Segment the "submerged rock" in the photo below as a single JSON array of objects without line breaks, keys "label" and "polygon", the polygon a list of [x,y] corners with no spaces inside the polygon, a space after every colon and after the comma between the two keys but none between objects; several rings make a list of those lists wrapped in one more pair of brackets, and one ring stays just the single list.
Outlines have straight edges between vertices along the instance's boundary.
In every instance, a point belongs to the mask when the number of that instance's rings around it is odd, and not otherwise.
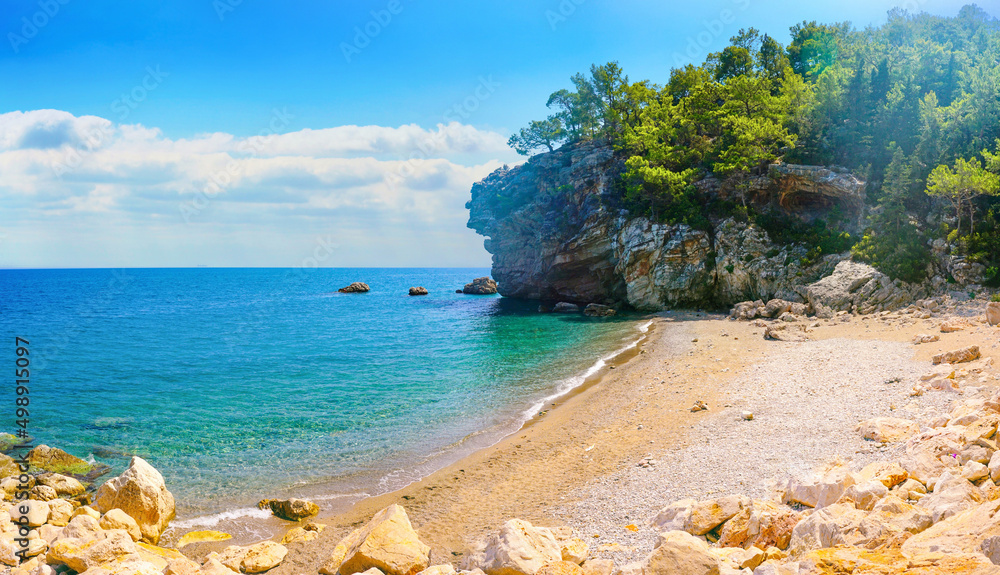
[{"label": "submerged rock", "polygon": [[29,452],[27,459],[32,466],[47,471],[64,474],[85,475],[90,472],[93,466],[85,461],[57,448],[52,448],[46,445],[39,445]]},{"label": "submerged rock", "polygon": [[339,289],[338,292],[341,293],[362,293],[369,292],[370,288],[368,284],[360,282],[354,282],[347,286]]}]

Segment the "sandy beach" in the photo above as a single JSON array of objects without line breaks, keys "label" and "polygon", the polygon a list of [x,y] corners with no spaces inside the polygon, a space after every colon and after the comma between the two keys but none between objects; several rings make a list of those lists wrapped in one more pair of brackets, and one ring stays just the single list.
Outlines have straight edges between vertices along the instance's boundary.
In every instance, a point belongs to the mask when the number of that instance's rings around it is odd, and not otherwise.
[{"label": "sandy beach", "polygon": [[[900,313],[864,316],[841,315],[827,320],[808,320],[810,342],[765,341],[760,323],[731,321],[723,315],[687,312],[657,314],[643,343],[498,444],[475,453],[399,491],[360,501],[349,512],[315,519],[328,527],[313,541],[289,544],[288,556],[271,574],[316,573],[342,538],[391,503],[403,505],[420,537],[431,549],[431,564],[450,563],[459,567],[476,544],[510,518],[520,518],[545,527],[570,527],[590,544],[592,557],[614,559],[617,566],[649,554],[657,532],[646,523],[662,506],[681,498],[739,494],[765,497],[784,474],[807,471],[835,460],[859,465],[897,455],[900,447],[866,441],[853,428],[858,422],[876,416],[918,417],[942,411],[953,397],[938,391],[910,398],[910,390],[919,375],[929,370],[933,354],[977,343],[986,357],[996,354],[1000,329],[974,321],[965,330],[939,334],[940,315],[924,319]],[[185,554],[198,560],[227,543],[201,543],[184,547]],[[938,333],[941,341],[919,345],[912,344],[915,334]],[[980,377],[980,385],[997,386],[996,368]],[[975,315],[976,310],[962,305],[948,315]],[[697,400],[710,407],[697,413],[689,410]],[[740,417],[745,410],[755,413],[752,422]],[[645,457],[654,460],[649,467],[637,466]]]}]

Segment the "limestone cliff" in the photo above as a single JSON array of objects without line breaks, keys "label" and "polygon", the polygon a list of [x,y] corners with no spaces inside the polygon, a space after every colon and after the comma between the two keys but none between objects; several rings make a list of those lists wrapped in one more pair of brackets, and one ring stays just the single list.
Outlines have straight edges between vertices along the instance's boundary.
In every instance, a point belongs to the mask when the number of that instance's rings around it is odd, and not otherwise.
[{"label": "limestone cliff", "polygon": [[[725,306],[740,301],[777,297],[804,302],[805,286],[830,273],[843,256],[828,255],[805,267],[802,262],[807,250],[801,246],[775,245],[762,229],[730,218],[714,222],[711,231],[696,230],[684,224],[668,225],[632,216],[617,206],[615,188],[623,165],[609,146],[588,142],[534,157],[521,166],[497,170],[472,188],[469,227],[486,237],[485,247],[493,256],[492,274],[503,296],[580,303],[623,303],[646,310],[680,307]],[[852,221],[860,221],[864,183],[850,174],[809,166],[777,166],[768,177],[758,178],[753,185],[754,202],[771,201],[779,210],[799,211],[806,220],[837,206]],[[725,193],[723,184],[710,180],[699,183],[711,193]]]}]

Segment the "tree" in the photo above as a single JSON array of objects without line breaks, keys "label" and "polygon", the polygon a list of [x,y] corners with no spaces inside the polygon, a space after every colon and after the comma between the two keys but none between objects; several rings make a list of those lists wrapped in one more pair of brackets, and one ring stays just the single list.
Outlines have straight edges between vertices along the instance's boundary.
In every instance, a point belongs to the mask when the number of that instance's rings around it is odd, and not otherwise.
[{"label": "tree", "polygon": [[790,31],[793,39],[787,50],[790,63],[793,70],[798,74],[811,79],[815,78],[836,61],[838,52],[836,37],[836,28],[825,25],[820,25],[816,21],[808,22],[804,21],[791,27]]},{"label": "tree", "polygon": [[[963,206],[967,203],[969,207],[970,233],[974,233],[974,205],[972,200],[984,194],[995,195],[1000,187],[1000,176],[985,169],[977,158],[970,160],[959,158],[955,160],[954,169],[943,164],[936,167],[931,173],[927,181],[927,194],[948,200],[956,208],[957,230],[961,235],[961,219]],[[989,161],[993,161],[992,156]]]},{"label": "tree", "polygon": [[544,147],[550,152],[555,149],[555,145],[565,139],[562,119],[551,115],[548,119],[540,121],[532,121],[528,128],[522,128],[519,133],[512,136],[508,141],[508,145],[513,148],[521,155],[529,155],[537,149]]}]

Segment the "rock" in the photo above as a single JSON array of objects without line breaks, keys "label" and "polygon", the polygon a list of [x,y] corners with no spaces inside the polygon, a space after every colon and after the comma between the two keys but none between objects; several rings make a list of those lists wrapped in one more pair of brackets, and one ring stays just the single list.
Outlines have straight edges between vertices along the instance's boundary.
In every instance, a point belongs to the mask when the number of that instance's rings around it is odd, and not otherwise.
[{"label": "rock", "polygon": [[140,559],[146,563],[154,566],[158,572],[162,572],[172,562],[189,561],[183,554],[175,549],[169,549],[145,543],[139,542],[136,546],[137,553]]},{"label": "rock", "polygon": [[201,575],[201,570],[198,564],[186,558],[180,559],[175,559],[168,561],[167,567],[163,571],[163,575]]},{"label": "rock", "polygon": [[894,281],[872,267],[866,264],[846,260],[838,263],[832,274],[806,287],[808,303],[815,309],[826,308],[835,311],[845,311],[866,314],[879,311],[900,309],[912,302],[914,298],[905,284],[899,281]]},{"label": "rock", "polygon": [[876,514],[869,515],[850,504],[838,503],[817,510],[798,523],[793,529],[789,549],[793,556],[814,549],[833,547],[839,545],[877,545],[887,541],[903,530],[892,526]]},{"label": "rock", "polygon": [[488,277],[481,277],[473,280],[472,282],[465,285],[462,291],[463,293],[473,295],[490,295],[498,293],[498,286],[497,282]]},{"label": "rock", "polygon": [[316,539],[325,527],[326,525],[310,522],[300,527],[296,527],[288,531],[283,537],[281,543],[286,544],[297,542],[307,542]]},{"label": "rock", "polygon": [[552,307],[552,312],[557,313],[576,313],[580,311],[580,309],[578,305],[572,303],[562,302],[558,302]]},{"label": "rock", "polygon": [[968,347],[940,354],[933,356],[932,360],[934,364],[948,363],[951,364],[973,361],[981,357],[980,350],[978,346],[973,345]]},{"label": "rock", "polygon": [[788,547],[794,526],[801,520],[801,514],[788,507],[767,500],[753,500],[749,507],[745,507],[733,517],[724,523],[720,532],[719,545],[725,547],[739,547],[748,548],[755,546],[762,548],[775,547],[782,550]]},{"label": "rock", "polygon": [[211,530],[202,530],[185,533],[176,543],[177,548],[183,547],[189,544],[202,542],[215,541],[224,541],[232,538],[232,535],[223,532]]},{"label": "rock", "polygon": [[86,515],[91,517],[95,519],[95,520],[99,520],[101,516],[100,512],[99,512],[88,505],[84,505],[72,511],[71,518],[75,517],[79,515]]},{"label": "rock", "polygon": [[583,575],[583,571],[579,565],[573,562],[560,560],[555,562],[544,564],[536,573],[536,575]]},{"label": "rock", "polygon": [[[963,553],[987,553],[995,549],[995,538],[1000,535],[1000,501],[988,501],[974,506],[937,523],[905,541],[901,548],[902,555],[910,557],[928,553],[950,554]],[[1000,565],[996,557],[990,557],[994,564]]]},{"label": "rock", "polygon": [[651,526],[662,532],[667,531],[684,530],[690,523],[694,506],[698,501],[689,498],[676,501],[668,505],[659,511],[649,522]]},{"label": "rock", "polygon": [[81,459],[69,454],[62,450],[44,445],[39,445],[29,452],[27,458],[31,466],[47,471],[64,474],[84,475],[91,471],[92,465]]},{"label": "rock", "polygon": [[857,509],[867,510],[871,510],[879,500],[888,495],[889,491],[887,487],[882,482],[873,480],[868,482],[855,484],[848,487],[838,501],[838,503],[847,502],[853,503]]},{"label": "rock", "polygon": [[988,325],[993,326],[1000,325],[1000,302],[988,302],[985,314]]},{"label": "rock", "polygon": [[759,300],[754,301],[748,301],[737,303],[730,312],[729,317],[736,320],[742,320],[747,321],[752,320],[762,315],[764,303]]},{"label": "rock", "polygon": [[[429,547],[421,542],[412,527],[404,509],[394,504],[379,512],[364,526],[354,531],[337,544],[330,559],[320,572],[326,575],[348,575],[365,571],[375,566],[387,575],[415,575],[429,566]],[[558,552],[552,560],[559,560]]]},{"label": "rock", "polygon": [[754,569],[760,565],[765,559],[765,551],[752,545],[747,551],[739,565],[740,568],[745,569]]},{"label": "rock", "polygon": [[369,292],[370,288],[368,284],[360,282],[354,282],[349,285],[338,290],[339,293],[362,293]]},{"label": "rock", "polygon": [[801,342],[809,339],[806,333],[806,327],[803,325],[791,325],[785,323],[781,324],[770,324],[765,328],[764,339],[789,342]]},{"label": "rock", "polygon": [[469,566],[481,568],[487,575],[535,575],[544,565],[562,560],[561,548],[550,529],[532,526],[529,522],[513,518],[505,523],[498,534],[492,535],[486,540],[484,548],[474,553],[469,560]]},{"label": "rock", "polygon": [[287,550],[283,545],[270,541],[264,541],[250,546],[246,550],[241,563],[242,572],[251,574],[256,573],[262,573],[276,567],[284,559],[287,554]]},{"label": "rock", "polygon": [[37,477],[37,483],[53,488],[58,495],[66,495],[73,497],[84,493],[85,487],[79,481],[74,478],[56,473],[46,473]]},{"label": "rock", "polygon": [[171,519],[175,516],[175,507],[173,495],[167,490],[162,475],[144,460],[134,455],[125,473],[108,481],[97,490],[94,508],[105,514],[112,509],[118,508],[133,518],[140,528],[143,541],[155,544]]},{"label": "rock", "polygon": [[742,411],[741,414],[741,419],[745,420],[746,421],[750,421],[754,419],[754,415],[753,412],[749,411]]},{"label": "rock", "polygon": [[779,299],[772,299],[765,304],[761,313],[762,317],[773,318],[777,318],[786,313],[790,312],[792,307],[791,302]]},{"label": "rock", "polygon": [[940,336],[937,335],[919,334],[914,337],[913,342],[915,344],[923,344],[936,342],[940,340]]},{"label": "rock", "polygon": [[99,521],[100,527],[106,530],[117,529],[121,529],[126,531],[134,541],[140,541],[142,538],[142,533],[137,522],[130,516],[121,509],[116,508],[107,511]]},{"label": "rock", "polygon": [[949,320],[943,322],[940,326],[940,331],[943,333],[951,333],[964,330],[966,326],[965,324],[957,320]]},{"label": "rock", "polygon": [[410,287],[408,294],[412,296],[428,295],[428,291],[426,288],[418,286],[419,287]]},{"label": "rock", "polygon": [[431,566],[417,574],[419,575],[455,575],[457,572],[451,564],[445,564],[441,565],[437,565]]},{"label": "rock", "polygon": [[846,489],[857,482],[857,476],[844,467],[836,466],[826,471],[821,475],[814,474],[810,477],[805,478],[789,477],[780,489],[783,503],[796,502],[809,507],[820,508],[835,503],[843,494]]},{"label": "rock", "polygon": [[607,559],[589,559],[581,565],[583,571],[583,575],[611,575],[614,571],[614,561]]},{"label": "rock", "polygon": [[860,423],[856,426],[855,430],[860,432],[865,439],[883,443],[895,442],[904,440],[919,433],[919,427],[914,421],[897,418],[887,417],[877,417]]},{"label": "rock", "polygon": [[75,571],[81,573],[89,569],[114,561],[120,561],[129,556],[134,555],[138,558],[136,545],[124,530],[100,531],[94,539],[84,542],[78,539],[64,537],[56,541],[48,551],[47,560],[50,564],[55,563],[63,563]]},{"label": "rock", "polygon": [[961,476],[963,478],[974,483],[991,475],[987,466],[977,461],[968,461],[963,466]]},{"label": "rock", "polygon": [[992,481],[996,482],[1000,481],[1000,450],[993,453],[988,465],[988,469],[990,472],[990,476]]},{"label": "rock", "polygon": [[26,517],[29,527],[38,527],[46,523],[50,512],[50,508],[48,502],[37,500],[24,500],[15,503],[10,511],[11,519],[16,522],[20,521],[22,517]]},{"label": "rock", "polygon": [[261,509],[270,509],[272,513],[279,518],[291,521],[299,521],[317,515],[320,510],[318,505],[312,502],[295,498],[291,498],[287,500],[274,500],[266,499],[259,502],[257,506]]},{"label": "rock", "polygon": [[95,538],[102,530],[98,520],[89,515],[81,514],[71,518],[70,522],[63,529],[61,537],[83,541],[87,541]]},{"label": "rock", "polygon": [[643,562],[642,575],[719,575],[720,569],[718,560],[712,555],[706,542],[684,531],[669,531],[660,534],[651,553]]},{"label": "rock", "polygon": [[875,503],[872,512],[885,516],[890,524],[910,533],[919,533],[932,525],[933,519],[930,513],[923,509],[907,503],[894,495],[889,495]]},{"label": "rock", "polygon": [[982,492],[966,479],[954,476],[948,471],[935,484],[933,493],[921,498],[918,505],[931,513],[933,522],[936,523],[959,513],[982,502],[984,498]]},{"label": "rock", "polygon": [[584,308],[584,314],[590,316],[603,317],[616,315],[616,310],[606,305],[591,303]]},{"label": "rock", "polygon": [[44,485],[37,485],[29,491],[31,499],[42,501],[50,501],[59,497],[54,488]]},{"label": "rock", "polygon": [[589,553],[589,547],[582,539],[576,538],[572,538],[561,542],[561,556],[563,561],[569,561],[579,565],[586,561]]},{"label": "rock", "polygon": [[55,499],[48,502],[49,506],[49,514],[47,522],[50,525],[59,527],[67,525],[71,518],[74,509],[72,503],[64,499]]},{"label": "rock", "polygon": [[707,411],[709,408],[707,404],[701,400],[697,400],[694,405],[690,409],[690,411],[693,412]]},{"label": "rock", "polygon": [[684,530],[694,535],[704,535],[730,519],[742,510],[751,505],[751,500],[747,497],[733,495],[695,503],[691,509],[690,522],[685,526]]}]

